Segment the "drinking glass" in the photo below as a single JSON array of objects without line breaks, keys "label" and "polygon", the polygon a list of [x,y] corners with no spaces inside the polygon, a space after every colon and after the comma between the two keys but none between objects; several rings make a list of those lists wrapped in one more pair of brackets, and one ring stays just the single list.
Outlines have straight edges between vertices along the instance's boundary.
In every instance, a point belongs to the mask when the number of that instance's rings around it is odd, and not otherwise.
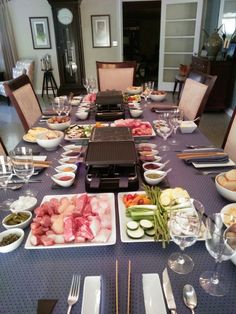
[{"label": "drinking glass", "polygon": [[5,200],[1,203],[1,207],[4,211],[5,208],[7,210],[13,201],[13,199],[8,199],[7,196],[7,187],[8,183],[12,176],[12,167],[11,162],[9,157],[1,156],[0,157],[0,187],[4,189],[5,197],[4,196]]},{"label": "drinking glass", "polygon": [[154,82],[149,81],[149,82],[144,83],[143,88],[143,95],[145,100],[145,104],[149,103],[148,102],[148,98],[153,90],[154,86]]},{"label": "drinking glass", "polygon": [[57,113],[58,116],[62,116],[61,115],[64,110],[65,97],[61,96],[59,97],[55,97],[52,103],[53,110]]},{"label": "drinking glass", "polygon": [[34,196],[35,192],[28,188],[30,176],[31,177],[32,176],[34,172],[34,168],[33,157],[32,149],[27,147],[19,147],[10,152],[9,155],[10,155],[13,168],[13,170],[16,176],[21,179],[25,182],[26,186],[25,194],[27,195]]},{"label": "drinking glass", "polygon": [[67,98],[64,102],[64,107],[63,112],[67,115],[65,116],[69,116],[72,109],[71,99],[67,97]]},{"label": "drinking glass", "polygon": [[171,114],[169,113],[162,113],[164,114],[160,114],[158,118],[159,122],[157,126],[156,124],[156,130],[157,134],[163,138],[164,142],[164,144],[158,148],[162,151],[168,151],[169,149],[169,148],[166,144],[167,139],[171,134],[173,130],[173,128],[171,122]]},{"label": "drinking glass", "polygon": [[89,80],[89,91],[92,93],[96,93],[97,92],[97,88],[96,79],[94,77],[90,77]]},{"label": "drinking glass", "polygon": [[82,81],[84,87],[86,88],[87,94],[89,94],[89,87],[90,89],[89,79],[87,78],[83,78]]},{"label": "drinking glass", "polygon": [[233,256],[235,252],[234,248],[230,246],[229,239],[225,235],[226,228],[223,222],[221,213],[215,213],[208,217],[206,221],[206,228],[207,228],[205,244],[207,249],[210,254],[215,260],[215,269],[212,271],[205,271],[200,277],[199,281],[202,288],[209,294],[213,296],[224,296],[228,291],[230,284],[230,282],[219,272],[221,263],[224,261],[228,260]]},{"label": "drinking glass", "polygon": [[171,112],[171,124],[173,128],[173,132],[174,138],[168,142],[172,145],[177,145],[178,143],[178,142],[175,138],[177,131],[180,125],[183,120],[184,116],[183,111],[179,109],[177,109]]},{"label": "drinking glass", "polygon": [[171,254],[168,260],[168,264],[171,269],[175,272],[181,274],[186,274],[192,271],[194,263],[191,257],[183,253],[184,249],[194,244],[197,240],[199,236],[201,230],[201,226],[202,218],[204,212],[204,208],[202,204],[198,201],[193,199],[187,200],[188,199],[180,201],[185,203],[187,207],[171,211],[169,222],[169,227],[170,233],[172,240],[181,248],[181,252]]}]

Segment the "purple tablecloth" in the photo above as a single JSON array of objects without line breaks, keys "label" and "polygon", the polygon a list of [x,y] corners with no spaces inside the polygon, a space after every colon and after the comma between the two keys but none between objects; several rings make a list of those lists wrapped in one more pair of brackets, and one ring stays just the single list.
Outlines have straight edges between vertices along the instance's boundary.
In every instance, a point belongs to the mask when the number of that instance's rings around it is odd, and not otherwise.
[{"label": "purple tablecloth", "polygon": [[[24,241],[20,248],[10,253],[0,255],[0,283],[1,287],[0,300],[0,313],[36,313],[38,299],[58,299],[57,303],[53,313],[65,313],[67,308],[67,298],[71,282],[72,274],[76,272],[82,274],[82,288],[84,276],[101,275],[102,279],[101,313],[115,313],[115,260],[119,260],[119,289],[120,313],[126,313],[127,277],[128,260],[132,260],[131,299],[131,313],[137,314],[145,313],[142,286],[142,273],[157,273],[161,276],[162,272],[166,266],[169,254],[180,249],[173,242],[164,250],[160,243],[121,243],[120,239],[118,210],[116,212],[117,241],[114,246],[57,249],[27,250],[23,247],[29,231],[27,229]],[[219,314],[223,313],[232,314],[236,312],[236,277],[235,266],[229,261],[223,263],[221,270],[231,285],[229,293],[224,297],[217,298],[207,295],[199,285],[199,275],[206,270],[212,270],[214,266],[214,261],[207,251],[204,243],[199,241],[185,251],[193,258],[195,265],[194,269],[189,275],[179,275],[169,270],[170,277],[177,306],[177,312],[182,314],[189,313],[182,300],[182,292],[184,284],[189,283],[195,287],[198,298],[198,306],[195,313],[206,313]],[[214,182],[211,177],[199,175],[195,169],[177,158],[175,150],[185,148],[185,144],[209,144],[209,142],[198,130],[191,135],[177,133],[176,138],[180,144],[171,147],[171,151],[162,153],[164,160],[170,159],[169,167],[173,169],[168,175],[168,182],[171,187],[180,186],[187,189],[190,195],[203,203],[206,209],[206,213],[217,212],[225,205],[229,203],[218,194],[215,188]],[[39,204],[45,195],[70,194],[85,192],[84,182],[85,168],[81,165],[76,185],[68,189],[51,189],[52,181],[46,173],[51,174],[55,171],[51,168],[46,170],[36,177],[42,178],[43,183],[33,183],[31,187],[38,191],[37,197]],[[56,152],[45,152],[49,160],[53,160],[54,167],[58,165],[58,160],[63,150],[61,146]],[[156,119],[157,115],[146,108],[143,119],[151,121]],[[72,313],[80,313],[82,297],[82,289],[81,287],[80,301],[72,308]],[[22,194],[23,190],[13,191],[8,190],[8,196],[16,198]],[[44,150],[39,148],[36,144],[21,142],[20,145],[30,146],[44,154]],[[149,140],[158,145],[162,144],[161,138],[157,136]],[[92,113],[89,122],[95,121]],[[3,192],[0,193],[1,201],[3,198]],[[2,218],[7,213],[1,213]],[[80,123],[85,125],[88,121]]]}]

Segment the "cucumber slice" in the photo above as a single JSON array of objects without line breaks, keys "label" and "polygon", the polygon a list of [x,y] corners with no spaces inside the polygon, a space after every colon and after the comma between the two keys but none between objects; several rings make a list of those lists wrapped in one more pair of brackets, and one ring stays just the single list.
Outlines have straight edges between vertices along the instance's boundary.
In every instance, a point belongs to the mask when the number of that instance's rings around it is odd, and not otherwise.
[{"label": "cucumber slice", "polygon": [[136,221],[128,221],[126,225],[127,229],[131,230],[135,230],[138,229],[139,225],[140,224]]},{"label": "cucumber slice", "polygon": [[143,220],[140,220],[140,225],[144,230],[151,229],[154,227],[153,222],[149,220],[145,219],[141,219]]},{"label": "cucumber slice", "polygon": [[153,228],[151,229],[145,230],[145,233],[147,236],[154,237],[155,233],[155,229]]},{"label": "cucumber slice", "polygon": [[140,227],[137,228],[139,229],[133,230],[127,229],[126,231],[128,236],[133,239],[139,239],[143,237],[144,235],[144,230]]}]

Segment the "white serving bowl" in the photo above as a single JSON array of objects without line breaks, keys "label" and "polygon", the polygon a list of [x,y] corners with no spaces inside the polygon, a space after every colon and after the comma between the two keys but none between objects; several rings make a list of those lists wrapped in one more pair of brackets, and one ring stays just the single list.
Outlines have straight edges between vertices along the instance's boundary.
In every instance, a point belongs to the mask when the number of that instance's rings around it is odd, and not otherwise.
[{"label": "white serving bowl", "polygon": [[[67,165],[69,164],[64,164],[66,165],[61,165],[56,167],[55,169],[57,173],[66,172],[73,172],[75,173],[77,169],[77,165],[73,164]],[[70,169],[71,170],[66,170],[66,169]]]},{"label": "white serving bowl", "polygon": [[[71,123],[71,121],[68,117],[62,116],[61,117],[57,116],[58,117],[53,117],[47,120],[47,125],[50,129],[54,130],[58,130],[62,131],[69,127]],[[69,120],[64,122],[62,121],[67,120],[67,119]],[[51,121],[56,121],[54,122],[49,122]]]},{"label": "white serving bowl", "polygon": [[0,253],[7,253],[13,251],[17,248],[19,247],[23,240],[24,236],[24,231],[22,229],[18,228],[12,228],[14,229],[9,229],[4,231],[0,233],[0,242],[1,242],[3,238],[11,234],[15,234],[19,236],[19,239],[18,239],[12,243],[5,246],[0,246]]},{"label": "white serving bowl", "polygon": [[232,203],[225,206],[221,209],[221,216],[224,223],[224,224],[228,227],[233,224],[236,223],[236,203]]},{"label": "white serving bowl", "polygon": [[[61,172],[56,174],[51,177],[54,182],[59,185],[63,187],[68,187],[72,185],[74,181],[75,177],[75,173],[73,172]],[[63,177],[70,177],[70,179],[66,180],[61,180],[59,179]]]},{"label": "white serving bowl", "polygon": [[[145,164],[144,162],[142,166],[144,170],[144,171],[153,170],[161,170],[165,167],[166,163],[152,162],[145,162]],[[153,167],[153,169],[148,168],[148,166],[149,166],[152,165]]]},{"label": "white serving bowl", "polygon": [[180,125],[180,129],[182,133],[190,133],[194,132],[197,128],[197,125],[192,121],[182,121],[182,123]]},{"label": "white serving bowl", "polygon": [[[3,225],[5,229],[10,229],[17,228],[24,229],[29,226],[30,223],[32,219],[32,213],[29,211],[19,211],[15,213],[12,213],[6,216],[2,221],[2,225]],[[24,221],[20,223],[12,225],[7,224],[6,222],[10,215],[15,214],[21,213],[21,212],[28,215],[30,217]]]},{"label": "white serving bowl", "polygon": [[35,207],[37,203],[37,199],[35,197],[29,196],[20,196],[19,198],[10,205],[10,210],[15,212],[20,211],[32,211]]},{"label": "white serving bowl", "polygon": [[86,120],[88,118],[89,112],[88,110],[80,110],[75,113],[77,114],[75,114],[78,119],[82,120]]},{"label": "white serving bowl", "polygon": [[224,173],[221,173],[216,176],[215,181],[216,188],[220,195],[227,199],[227,200],[231,201],[236,202],[236,191],[233,191],[228,189],[224,187],[218,183],[218,177],[224,175]]},{"label": "white serving bowl", "polygon": [[[54,131],[50,131],[39,134],[36,139],[39,146],[43,147],[44,148],[48,151],[52,151],[56,150],[58,146],[62,141],[64,137],[64,133],[62,131],[58,131],[56,130]],[[58,137],[52,138],[48,138],[51,136],[52,132]]]},{"label": "white serving bowl", "polygon": [[141,94],[142,90],[142,87],[140,86],[130,86],[132,87],[128,87],[125,92],[129,94],[130,95]]},{"label": "white serving bowl", "polygon": [[150,94],[150,96],[151,100],[156,101],[163,101],[166,97],[167,93],[166,92],[163,94],[156,94],[154,93],[156,92]]},{"label": "white serving bowl", "polygon": [[[157,185],[159,183],[166,177],[167,173],[166,171],[156,170],[148,170],[144,172],[144,178],[147,183],[151,185]],[[150,174],[155,175],[159,176],[156,178],[150,178],[149,176]]]},{"label": "white serving bowl", "polygon": [[130,109],[130,113],[131,117],[136,118],[140,117],[143,113],[143,110],[141,109]]}]

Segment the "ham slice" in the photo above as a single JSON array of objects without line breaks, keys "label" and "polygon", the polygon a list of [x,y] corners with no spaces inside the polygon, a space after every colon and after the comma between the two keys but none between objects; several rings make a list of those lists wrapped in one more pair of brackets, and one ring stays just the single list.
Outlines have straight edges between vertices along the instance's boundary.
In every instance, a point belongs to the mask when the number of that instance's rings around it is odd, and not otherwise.
[{"label": "ham slice", "polygon": [[101,229],[97,236],[91,241],[93,242],[97,242],[104,243],[108,241],[111,234],[111,230],[107,229]]},{"label": "ham slice", "polygon": [[65,241],[68,242],[72,242],[75,238],[74,234],[75,232],[74,220],[72,216],[69,216],[64,218],[64,233]]}]

